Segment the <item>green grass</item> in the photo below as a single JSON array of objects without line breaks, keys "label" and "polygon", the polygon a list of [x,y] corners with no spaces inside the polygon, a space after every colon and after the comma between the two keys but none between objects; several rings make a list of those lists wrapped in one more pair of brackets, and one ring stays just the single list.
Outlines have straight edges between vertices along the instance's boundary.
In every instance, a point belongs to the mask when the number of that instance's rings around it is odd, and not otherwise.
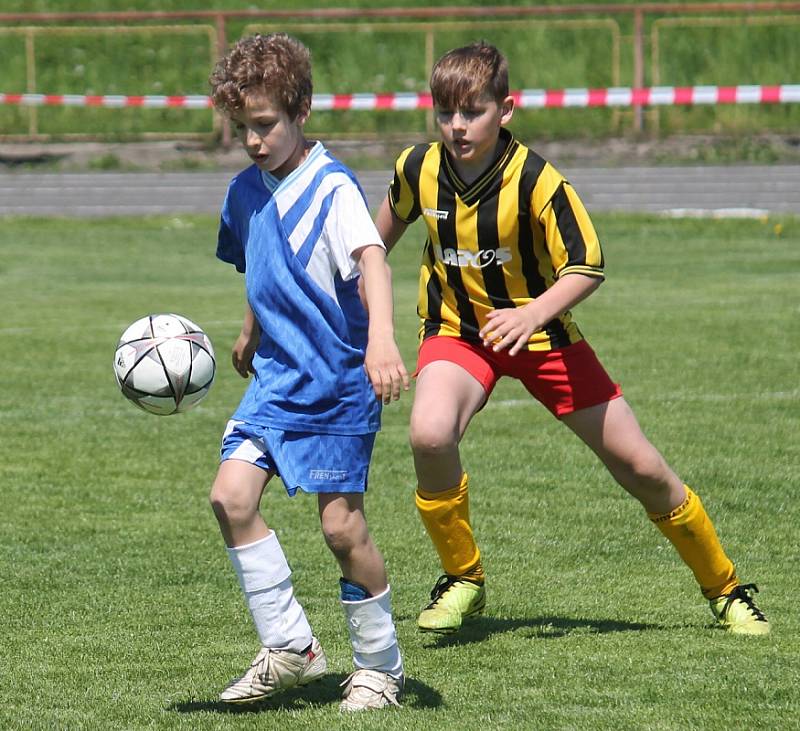
[{"label": "green grass", "polygon": [[[0,728],[9,729],[466,729],[796,729],[800,703],[800,621],[796,610],[799,509],[795,494],[800,450],[797,368],[800,220],[684,221],[622,216],[597,218],[608,262],[609,281],[576,312],[583,330],[625,392],[645,430],[674,466],[700,493],[744,581],[758,581],[760,603],[774,624],[767,639],[734,638],[709,627],[711,616],[689,573],[632,499],[626,497],[586,450],[513,382],[502,382],[464,439],[463,458],[472,476],[472,513],[490,581],[487,614],[457,638],[437,639],[416,633],[415,619],[439,570],[412,503],[414,476],[405,432],[412,395],[385,410],[366,501],[371,529],[388,562],[398,631],[410,680],[403,709],[379,717],[340,718],[336,705],[339,683],[351,667],[346,630],[337,598],[337,568],[320,535],[313,497],[286,498],[279,483],[271,485],[262,508],[280,537],[295,573],[296,590],[332,661],[329,677],[304,691],[290,692],[251,711],[232,712],[216,703],[216,693],[255,653],[257,642],[207,500],[221,433],[245,386],[227,361],[242,309],[241,278],[213,257],[216,222],[208,217],[78,220],[5,218],[0,227],[0,353],[0,482],[5,502],[0,521],[0,615],[5,623],[0,639]],[[114,385],[111,362],[117,337],[132,320],[154,311],[178,311],[204,325],[218,350],[219,377],[207,399],[191,413],[167,418],[148,415],[127,404]],[[400,345],[409,366],[413,364],[416,322],[414,307],[420,229],[414,228],[393,255]]]},{"label": "green grass", "polygon": [[[126,0],[125,10],[154,11],[240,10],[254,7],[254,5],[243,0]],[[392,0],[375,0],[371,2],[364,0],[317,0],[317,2],[297,2],[287,3],[280,0],[265,0],[257,5],[259,9],[273,10],[326,8],[407,7],[431,7],[435,5],[428,0],[409,0],[401,5]],[[62,12],[81,11],[96,12],[109,11],[111,8],[107,0],[4,0],[3,12]],[[448,3],[457,7],[476,5],[487,5],[481,0],[464,0],[457,3]],[[600,0],[572,0],[569,5],[600,5]],[[539,5],[564,5],[563,0],[540,0]],[[639,0],[622,0],[616,4],[626,5],[635,5]],[[680,4],[684,0],[665,0],[664,4]],[[497,4],[515,5],[522,4],[521,0],[516,0],[511,2]]]},{"label": "green grass", "polygon": [[[633,86],[633,29],[631,13],[600,13],[526,19],[449,17],[445,21],[364,19],[330,25],[307,19],[231,19],[226,23],[228,41],[256,31],[286,30],[300,37],[312,50],[317,93],[390,92],[426,92],[430,69],[426,54],[426,33],[433,26],[433,58],[458,45],[485,38],[508,54],[512,89]],[[182,21],[162,19],[118,25],[84,20],[77,24],[30,22],[37,29],[29,36],[17,23],[0,27],[0,55],[4,60],[0,91],[18,93],[34,90],[44,93],[147,95],[207,94],[207,78],[215,56],[213,20]],[[713,8],[701,19],[696,15],[667,14],[675,23],[657,28],[663,19],[656,12],[645,16],[645,84],[679,85],[780,84],[800,83],[800,45],[796,44],[800,13],[721,13]],[[136,138],[149,133],[164,135],[214,135],[213,114],[206,110],[107,109],[78,107],[34,109],[0,106],[0,129],[5,135],[84,135],[111,138]],[[714,133],[746,136],[755,132],[793,133],[800,123],[800,104],[684,107],[648,110],[647,130],[656,133]],[[631,109],[575,109],[519,110],[514,121],[520,136],[532,138],[603,138],[631,131],[633,118]],[[4,12],[96,12],[112,10],[165,11],[240,10],[246,8],[287,10],[286,3],[270,0],[256,4],[232,0],[130,0],[118,8],[100,0],[4,0]],[[377,112],[316,112],[309,122],[310,131],[330,135],[422,135],[431,131],[425,111]],[[432,5],[428,0],[398,3],[393,0],[326,0],[288,5],[299,10],[336,7],[367,8]],[[590,7],[601,3],[586,0],[572,4]],[[477,0],[467,0],[457,5],[484,5]],[[26,53],[33,57],[34,69],[26,66]],[[559,0],[547,0],[539,5],[560,5]],[[500,5],[524,5],[521,0]]]}]

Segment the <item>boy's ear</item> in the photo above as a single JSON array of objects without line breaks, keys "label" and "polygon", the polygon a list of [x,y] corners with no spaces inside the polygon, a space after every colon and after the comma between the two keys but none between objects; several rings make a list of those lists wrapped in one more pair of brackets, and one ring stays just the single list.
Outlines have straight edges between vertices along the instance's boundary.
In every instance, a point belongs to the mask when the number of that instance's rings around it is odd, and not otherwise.
[{"label": "boy's ear", "polygon": [[501,117],[500,118],[500,124],[505,125],[509,123],[513,115],[514,107],[514,98],[510,95],[504,98],[500,106]]},{"label": "boy's ear", "polygon": [[300,109],[294,121],[302,127],[307,121],[310,115],[311,111],[310,102],[303,104]]}]

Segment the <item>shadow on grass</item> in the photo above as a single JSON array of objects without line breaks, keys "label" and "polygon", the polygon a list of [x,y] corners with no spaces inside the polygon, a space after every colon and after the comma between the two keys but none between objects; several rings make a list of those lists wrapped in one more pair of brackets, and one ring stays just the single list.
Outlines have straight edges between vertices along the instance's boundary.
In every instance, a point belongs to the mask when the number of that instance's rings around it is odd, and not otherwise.
[{"label": "shadow on grass", "polygon": [[524,635],[537,639],[556,639],[572,634],[602,634],[618,632],[630,632],[667,629],[662,625],[626,622],[617,620],[568,618],[552,616],[544,616],[526,619],[505,619],[489,617],[481,617],[467,621],[458,633],[447,635],[430,634],[431,638],[435,638],[435,642],[425,646],[430,648],[443,647],[482,641],[494,634],[523,630],[530,630]]},{"label": "shadow on grass", "polygon": [[[342,690],[340,686],[347,676],[341,673],[327,675],[320,680],[308,686],[286,690],[271,698],[259,702],[239,705],[219,702],[198,700],[171,703],[166,710],[184,714],[200,713],[239,714],[265,713],[277,710],[286,710],[297,711],[317,706],[338,705]],[[442,698],[440,693],[426,684],[411,678],[407,678],[401,702],[405,708],[434,708],[442,705]]]}]

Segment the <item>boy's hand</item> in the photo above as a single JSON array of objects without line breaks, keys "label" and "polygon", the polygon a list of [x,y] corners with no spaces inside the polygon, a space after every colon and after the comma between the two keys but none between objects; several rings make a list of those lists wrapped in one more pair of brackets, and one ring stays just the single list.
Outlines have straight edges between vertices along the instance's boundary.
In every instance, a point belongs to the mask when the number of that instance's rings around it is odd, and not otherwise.
[{"label": "boy's hand", "polygon": [[532,303],[523,307],[493,310],[487,314],[488,323],[481,329],[479,334],[483,341],[484,347],[492,346],[493,351],[497,352],[509,348],[509,355],[514,356],[527,344],[532,334],[544,327],[537,315],[536,310]]},{"label": "boy's hand", "polygon": [[371,382],[376,395],[384,404],[388,404],[393,400],[399,400],[402,390],[409,391],[410,384],[409,377],[394,339],[390,337],[383,339],[370,338],[366,349],[364,367]]},{"label": "boy's hand", "polygon": [[486,314],[488,321],[479,333],[485,347],[492,346],[496,353],[509,347],[509,355],[514,356],[525,347],[532,334],[541,330],[553,319],[560,316],[587,297],[599,287],[602,281],[601,277],[585,275],[581,273],[569,273],[556,281],[545,293],[521,307],[497,309]]},{"label": "boy's hand", "polygon": [[258,345],[259,338],[257,333],[248,333],[242,331],[232,347],[232,362],[234,369],[238,372],[240,376],[246,379],[250,373],[254,373],[252,362]]}]

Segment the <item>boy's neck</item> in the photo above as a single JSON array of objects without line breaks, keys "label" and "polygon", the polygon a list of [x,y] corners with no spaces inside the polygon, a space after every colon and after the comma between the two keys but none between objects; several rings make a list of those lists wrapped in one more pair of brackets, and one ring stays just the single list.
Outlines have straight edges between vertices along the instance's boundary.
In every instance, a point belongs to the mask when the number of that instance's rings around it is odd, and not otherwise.
[{"label": "boy's neck", "polygon": [[308,156],[309,152],[314,147],[315,142],[309,140],[302,135],[297,146],[288,160],[282,165],[280,169],[272,173],[273,176],[281,181],[301,166]]},{"label": "boy's neck", "polygon": [[281,183],[305,163],[314,147],[318,144],[318,140],[310,140],[304,139],[304,144],[302,154],[298,156],[298,160],[291,169],[281,170],[281,176],[275,174],[275,173],[263,170],[260,171],[262,179],[269,192],[274,193]]},{"label": "boy's neck", "polygon": [[453,156],[448,154],[451,166],[455,171],[462,182],[466,185],[470,185],[482,176],[503,154],[511,140],[511,133],[506,130],[501,128],[492,154],[481,160],[474,163],[468,163],[456,160]]}]

